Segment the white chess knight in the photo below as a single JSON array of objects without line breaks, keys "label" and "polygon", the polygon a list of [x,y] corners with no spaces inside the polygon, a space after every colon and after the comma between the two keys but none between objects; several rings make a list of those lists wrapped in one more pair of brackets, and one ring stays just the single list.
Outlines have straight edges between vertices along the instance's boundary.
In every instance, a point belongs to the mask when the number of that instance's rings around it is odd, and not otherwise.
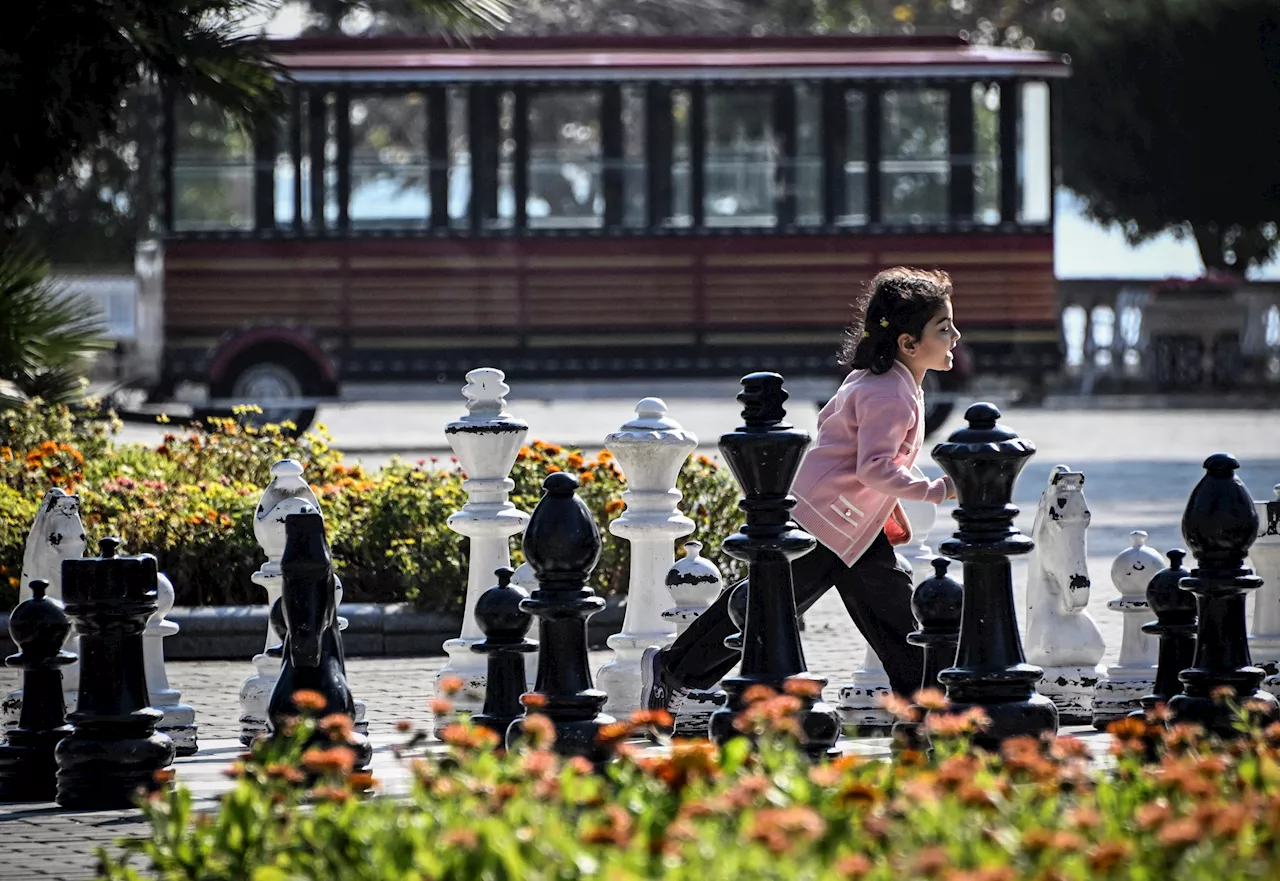
[{"label": "white chess knight", "polygon": [[[483,706],[487,677],[487,657],[470,649],[485,638],[475,617],[475,607],[480,595],[496,584],[495,570],[510,566],[510,538],[524,530],[529,514],[518,510],[507,498],[515,485],[509,475],[529,430],[526,422],[507,414],[505,397],[509,390],[503,371],[493,368],[480,368],[468,371],[463,392],[468,413],[445,427],[446,437],[466,476],[462,486],[469,496],[466,503],[446,521],[449,528],[469,539],[469,562],[461,632],[459,636],[443,643],[449,659],[436,676],[437,695],[443,679],[454,677],[462,679],[462,688],[451,697],[452,711],[447,718],[437,720],[437,728],[460,712],[479,713]],[[534,657],[531,652],[525,655],[527,671]]]},{"label": "white chess knight", "polygon": [[649,646],[667,647],[675,638],[673,623],[662,614],[674,604],[665,579],[674,562],[674,540],[694,532],[695,524],[678,510],[681,494],[675,486],[680,469],[697,446],[696,436],[668,417],[666,404],[658,398],[643,398],[635,407],[636,417],[606,438],[605,444],[626,476],[627,488],[622,497],[626,506],[622,514],[609,524],[609,531],[630,543],[629,587],[622,631],[607,638],[607,643],[616,655],[597,672],[596,685],[609,696],[602,711],[623,719],[639,708],[642,688],[642,657]]},{"label": "white chess knight", "polygon": [[[32,596],[30,582],[41,578],[49,584],[45,596],[62,605],[62,560],[82,558],[87,541],[80,515],[80,500],[78,495],[70,494],[59,488],[53,488],[46,493],[34,520],[25,545],[20,581],[19,602],[25,601]],[[79,662],[62,667],[64,698],[67,712],[74,710],[79,686]],[[16,690],[5,697],[3,703],[3,724],[6,729],[17,726],[22,704],[22,690]],[[73,628],[62,649],[78,653],[78,638]]]},{"label": "white chess knight", "polygon": [[1249,646],[1252,663],[1269,672],[1261,687],[1274,695],[1280,696],[1280,484],[1273,487],[1273,500],[1256,502],[1259,518],[1259,534],[1250,550],[1250,560],[1256,574],[1264,580],[1262,586],[1253,592],[1254,610],[1249,639]]},{"label": "white chess knight", "polygon": [[1044,668],[1044,675],[1035,688],[1058,707],[1060,724],[1087,724],[1092,720],[1094,688],[1104,672],[1100,664],[1106,646],[1097,624],[1087,612],[1091,586],[1087,563],[1087,530],[1092,518],[1083,492],[1084,474],[1058,464],[1052,471],[1036,512],[1032,533],[1035,546],[1028,559],[1026,639],[1024,645],[1027,662]]},{"label": "white chess knight", "polygon": [[[318,500],[303,477],[303,466],[295,459],[283,459],[273,464],[270,471],[272,479],[264,491],[254,515],[253,529],[256,540],[268,558],[252,576],[253,582],[266,590],[268,613],[281,594],[283,583],[280,566],[286,543],[285,519],[288,515],[321,509]],[[240,690],[240,741],[247,745],[257,736],[267,733],[267,707],[280,671],[281,659],[267,654],[267,649],[283,642],[283,634],[276,633],[270,622],[269,613],[264,650],[253,657],[253,663],[257,672],[244,681]]]},{"label": "white chess knight", "polygon": [[174,741],[179,756],[195,755],[198,747],[194,708],[181,703],[181,692],[171,687],[166,673],[163,640],[179,632],[179,625],[165,618],[174,606],[175,596],[173,585],[163,572],[157,575],[157,610],[149,617],[143,635],[144,666],[151,706],[165,714],[155,729],[167,735]]},{"label": "white chess knight", "polygon": [[1158,658],[1158,641],[1142,630],[1142,625],[1156,619],[1146,600],[1146,589],[1153,576],[1165,566],[1164,558],[1146,545],[1147,532],[1139,530],[1130,533],[1131,545],[1119,553],[1111,566],[1111,579],[1121,596],[1108,601],[1108,608],[1125,615],[1118,663],[1106,668],[1106,677],[1095,686],[1093,725],[1100,729],[1140,708],[1140,698],[1153,692]]}]

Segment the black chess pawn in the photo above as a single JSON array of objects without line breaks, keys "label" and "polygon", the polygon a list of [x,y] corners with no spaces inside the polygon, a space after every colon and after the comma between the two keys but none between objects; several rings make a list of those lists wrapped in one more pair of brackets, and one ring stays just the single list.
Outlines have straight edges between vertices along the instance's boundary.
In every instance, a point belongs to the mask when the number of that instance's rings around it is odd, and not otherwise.
[{"label": "black chess pawn", "polygon": [[744,376],[738,399],[743,405],[743,426],[721,437],[719,447],[744,493],[745,524],[722,544],[729,556],[747,562],[750,588],[746,590],[746,614],[742,632],[742,658],[739,675],[723,680],[728,705],[712,713],[709,729],[712,739],[721,744],[741,735],[733,721],[745,709],[744,694],[753,685],[761,684],[781,692],[787,680],[805,680],[817,697],[803,697],[800,718],[807,753],[816,758],[830,753],[842,727],[836,710],[821,701],[820,693],[827,680],[807,672],[799,635],[790,561],[813,549],[817,541],[788,518],[796,500],[788,494],[802,456],[811,441],[809,435],[785,422],[783,378],[775,373],[761,372]]},{"label": "black chess pawn", "polygon": [[474,612],[478,625],[486,638],[470,647],[472,651],[487,655],[485,696],[482,710],[472,721],[491,730],[504,740],[511,723],[524,712],[519,700],[526,686],[525,654],[538,650],[538,643],[525,638],[532,625],[532,617],[521,609],[521,602],[530,596],[524,589],[510,583],[514,568],[502,567],[494,571],[499,583],[484,592],[478,597]]},{"label": "black chess pawn", "polygon": [[1244,567],[1244,560],[1259,531],[1259,517],[1251,495],[1235,473],[1240,463],[1227,453],[1216,453],[1203,462],[1206,473],[1191,493],[1182,520],[1182,532],[1196,559],[1197,567],[1179,581],[1181,588],[1195,595],[1197,608],[1197,629],[1193,663],[1178,676],[1184,688],[1167,702],[1175,721],[1197,723],[1211,732],[1227,738],[1238,736],[1233,708],[1214,694],[1221,686],[1234,690],[1234,702],[1251,701],[1268,708],[1260,714],[1269,722],[1278,718],[1276,697],[1258,689],[1266,673],[1251,663],[1246,627],[1245,594],[1261,586],[1263,580]]},{"label": "black chess pawn", "polygon": [[164,713],[149,706],[142,637],[146,622],[157,609],[157,570],[155,558],[147,554],[131,557],[118,556],[119,539],[106,537],[99,542],[101,557],[65,560],[62,567],[64,608],[80,636],[80,685],[76,710],[67,717],[75,729],[56,746],[55,754],[58,767],[56,801],[63,807],[82,809],[131,808],[138,789],[153,791],[160,787],[154,773],[173,762],[176,747],[169,737],[154,730]]},{"label": "black chess pawn", "polygon": [[[963,586],[947,574],[950,561],[942,556],[930,560],[936,574],[920,582],[913,592],[911,604],[919,629],[907,635],[907,642],[923,648],[923,669],[920,690],[944,688],[938,679],[938,672],[954,664],[958,645],[963,603]],[[917,748],[924,745],[919,735],[919,723],[899,719],[892,728],[895,742],[908,747]],[[916,711],[923,717],[923,709],[917,706]]]},{"label": "black chess pawn", "polygon": [[1050,699],[1037,693],[1035,686],[1044,673],[1040,667],[1026,663],[1018,628],[1012,590],[1010,556],[1028,553],[1034,546],[1032,540],[1019,532],[1012,522],[1020,510],[1011,504],[1014,482],[1035,450],[1034,444],[997,422],[1000,412],[990,403],[973,403],[964,414],[969,426],[955,431],[946,442],[937,445],[931,454],[955,484],[959,504],[954,514],[960,529],[939,545],[941,554],[963,562],[964,603],[955,665],[939,672],[938,679],[945,686],[952,713],[978,706],[991,721],[988,728],[973,738],[976,745],[992,749],[1009,736],[1041,734],[1058,730],[1058,711]]},{"label": "black chess pawn", "polygon": [[[268,706],[268,724],[272,732],[283,730],[287,718],[301,715],[293,696],[300,690],[315,691],[325,699],[325,706],[315,713],[321,717],[339,713],[354,721],[354,701],[347,681],[337,614],[337,604],[333,566],[322,515],[317,510],[285,516],[286,546],[281,559],[282,591],[278,604],[285,634],[282,652],[282,666]],[[317,731],[312,741],[317,744],[325,741],[350,748],[355,754],[355,769],[367,768],[373,750],[366,736],[353,731],[341,734]]]},{"label": "black chess pawn", "polygon": [[1141,698],[1142,708],[1131,712],[1129,716],[1141,718],[1160,704],[1165,704],[1182,689],[1179,673],[1192,665],[1195,651],[1196,609],[1195,596],[1179,587],[1180,581],[1191,574],[1181,565],[1187,552],[1179,548],[1168,551],[1169,565],[1155,574],[1148,585],[1146,593],[1147,603],[1158,619],[1141,626],[1144,632],[1157,636],[1159,640],[1158,666],[1152,693]]},{"label": "black chess pawn", "polygon": [[[600,728],[616,720],[601,712],[608,695],[593,686],[587,651],[587,620],[606,605],[586,583],[600,556],[601,538],[593,515],[575,492],[579,485],[578,477],[558,471],[549,475],[543,483],[544,494],[530,517],[523,536],[523,551],[537,578],[539,588],[519,604],[521,610],[539,618],[539,656],[535,690],[546,700],[539,712],[552,719],[556,733],[555,749],[563,755],[580,755],[599,765],[610,756],[598,737]],[[506,736],[511,746],[523,735],[523,716],[514,720]]]},{"label": "black chess pawn", "polygon": [[17,727],[8,731],[6,741],[0,748],[0,801],[52,801],[55,795],[57,767],[54,748],[73,730],[65,721],[65,709],[60,668],[76,661],[76,654],[60,650],[72,626],[63,609],[44,595],[49,583],[43,579],[30,582],[33,596],[16,607],[9,617],[9,633],[20,651],[6,659],[6,665],[23,670],[23,703]]}]

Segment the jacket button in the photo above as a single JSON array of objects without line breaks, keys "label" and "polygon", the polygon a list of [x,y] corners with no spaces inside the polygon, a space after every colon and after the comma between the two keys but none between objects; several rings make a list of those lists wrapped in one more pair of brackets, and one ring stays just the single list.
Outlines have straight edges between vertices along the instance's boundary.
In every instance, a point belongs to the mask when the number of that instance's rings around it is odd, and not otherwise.
[{"label": "jacket button", "polygon": [[852,511],[851,510],[847,510],[844,512],[844,516],[849,517],[853,516],[852,515]]}]

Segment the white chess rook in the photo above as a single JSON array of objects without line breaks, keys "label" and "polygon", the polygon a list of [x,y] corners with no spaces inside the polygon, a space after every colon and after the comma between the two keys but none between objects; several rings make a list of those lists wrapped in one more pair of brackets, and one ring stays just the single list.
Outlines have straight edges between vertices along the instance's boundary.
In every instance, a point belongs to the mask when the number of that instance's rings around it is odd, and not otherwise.
[{"label": "white chess rook", "polygon": [[1035,546],[1028,559],[1027,607],[1025,653],[1028,663],[1044,668],[1036,690],[1053,701],[1059,712],[1060,725],[1087,724],[1092,721],[1094,692],[1105,671],[1099,664],[1105,652],[1105,642],[1095,621],[1086,610],[1092,589],[1087,564],[1087,530],[1092,518],[1083,492],[1084,474],[1058,464],[1052,471],[1037,508],[1032,533]]},{"label": "white chess rook", "polygon": [[1142,625],[1156,619],[1146,600],[1146,589],[1153,576],[1166,565],[1162,556],[1146,546],[1147,532],[1139,530],[1130,533],[1131,545],[1117,556],[1111,568],[1111,578],[1121,596],[1108,602],[1108,607],[1125,615],[1118,663],[1106,668],[1106,678],[1095,687],[1093,725],[1100,729],[1140,708],[1140,699],[1153,691],[1158,659],[1158,641],[1142,631]]},{"label": "white chess rook", "polygon": [[697,437],[666,416],[667,406],[659,398],[644,398],[636,404],[636,417],[606,438],[605,447],[615,456],[629,487],[622,496],[626,506],[622,514],[609,524],[610,532],[629,542],[630,562],[628,596],[622,631],[607,638],[607,645],[614,650],[614,658],[599,669],[595,684],[609,696],[602,712],[624,719],[639,708],[642,684],[641,661],[646,647],[668,645],[675,637],[671,622],[662,615],[673,603],[665,582],[674,561],[674,541],[692,532],[695,524],[677,508],[682,496],[676,486],[679,471],[697,445]]},{"label": "white chess rook", "polygon": [[198,747],[194,708],[181,703],[181,692],[171,687],[167,676],[163,640],[179,631],[179,625],[165,618],[175,602],[174,589],[169,579],[162,573],[157,574],[157,610],[149,617],[143,635],[144,666],[149,695],[150,706],[163,712],[163,718],[156,726],[157,730],[169,736],[174,742],[178,755],[187,756],[196,754]]},{"label": "white chess rook", "polygon": [[[456,676],[464,682],[461,690],[452,696],[453,712],[479,713],[484,705],[487,657],[470,649],[485,638],[473,613],[479,596],[495,584],[495,570],[510,566],[510,537],[523,531],[529,515],[516,509],[508,497],[515,483],[508,477],[528,433],[527,423],[505,412],[505,396],[510,390],[500,369],[480,368],[467,372],[464,393],[468,414],[446,426],[446,437],[467,477],[462,484],[469,500],[446,521],[449,527],[469,540],[469,568],[460,636],[443,643],[449,659],[436,676],[437,694],[441,680]],[[447,720],[439,719],[437,727]]]},{"label": "white chess rook", "polygon": [[1249,551],[1254,572],[1263,579],[1263,584],[1254,594],[1254,611],[1249,639],[1251,662],[1269,673],[1261,688],[1280,697],[1280,483],[1273,488],[1274,500],[1256,503],[1259,517],[1259,536]]},{"label": "white chess rook", "polygon": [[[86,543],[86,537],[79,514],[80,498],[57,487],[46,492],[25,543],[19,591],[19,603],[32,597],[30,581],[41,579],[49,583],[45,595],[62,606],[62,560],[82,557]],[[62,667],[64,699],[68,713],[75,709],[79,684],[79,662]],[[5,729],[17,727],[22,705],[22,693],[20,689],[7,694],[3,701],[3,725]],[[78,654],[78,639],[73,626],[62,649]]]},{"label": "white chess rook", "polygon": [[303,477],[303,466],[295,459],[284,459],[273,464],[270,470],[272,480],[264,491],[254,515],[253,529],[256,540],[268,558],[250,578],[265,590],[268,616],[264,649],[252,659],[256,672],[243,682],[240,691],[240,739],[246,746],[257,736],[267,734],[267,709],[272,691],[279,676],[281,659],[267,654],[267,650],[283,642],[283,635],[276,632],[270,622],[270,610],[281,595],[283,584],[280,566],[286,543],[285,518],[291,514],[321,509],[318,500]]},{"label": "white chess rook", "polygon": [[[676,605],[662,613],[663,619],[673,625],[677,640],[719,596],[723,588],[722,576],[716,566],[701,556],[702,542],[690,540],[684,543],[685,556],[675,562],[668,571],[665,583]],[[721,704],[725,692],[717,688],[691,691],[674,713],[674,735],[683,737],[696,736],[707,737],[710,714]]]}]

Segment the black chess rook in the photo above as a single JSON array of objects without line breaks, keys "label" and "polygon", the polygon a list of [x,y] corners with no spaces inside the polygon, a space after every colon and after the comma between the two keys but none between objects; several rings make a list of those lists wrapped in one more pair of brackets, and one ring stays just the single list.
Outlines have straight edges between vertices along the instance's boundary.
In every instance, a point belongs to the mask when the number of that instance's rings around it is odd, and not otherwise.
[{"label": "black chess rook", "polygon": [[150,706],[145,672],[142,635],[147,620],[157,609],[157,566],[152,555],[118,556],[120,541],[113,537],[100,540],[100,557],[64,560],[62,570],[65,610],[80,635],[80,685],[77,708],[68,718],[75,729],[56,746],[55,754],[58,767],[56,801],[62,807],[82,809],[126,808],[133,806],[138,790],[153,791],[161,786],[154,773],[172,763],[176,748],[170,738],[154,729],[164,714]]}]

